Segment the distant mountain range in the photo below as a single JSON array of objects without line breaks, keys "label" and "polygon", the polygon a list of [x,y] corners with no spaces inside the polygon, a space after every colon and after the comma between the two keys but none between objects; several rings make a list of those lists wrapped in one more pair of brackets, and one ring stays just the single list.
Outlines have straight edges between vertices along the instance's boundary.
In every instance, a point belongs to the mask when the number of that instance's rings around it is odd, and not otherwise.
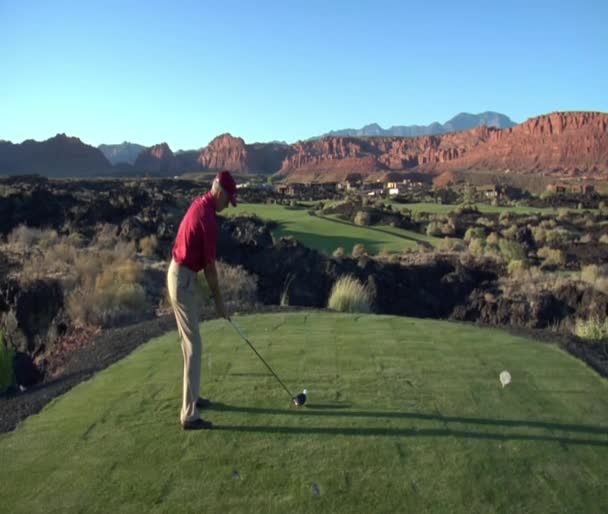
[{"label": "distant mountain range", "polygon": [[426,126],[415,125],[399,126],[393,126],[387,129],[383,129],[379,124],[373,123],[365,126],[360,129],[344,129],[331,131],[323,135],[311,138],[311,140],[319,139],[325,137],[341,136],[362,137],[378,137],[382,136],[415,137],[427,135],[435,135],[472,129],[484,125],[501,129],[510,128],[518,125],[507,116],[499,113],[487,111],[479,114],[460,113],[443,124],[436,122]]},{"label": "distant mountain range", "polygon": [[104,145],[103,150],[87,145],[77,138],[61,134],[42,142],[28,140],[18,144],[0,140],[0,175],[38,174],[51,177],[132,176],[171,176],[195,172],[214,172],[221,169],[228,169],[239,174],[281,174],[291,181],[338,181],[354,173],[370,180],[380,178],[387,173],[405,174],[415,172],[436,176],[453,173],[482,171],[489,174],[541,176],[608,179],[608,113],[582,112],[559,112],[538,116],[510,128],[497,128],[487,123],[506,123],[501,117],[492,113],[477,115],[459,115],[442,125],[444,131],[474,124],[473,128],[453,132],[412,137],[396,136],[330,136],[291,144],[275,143],[245,143],[243,139],[226,133],[218,136],[205,147],[197,150],[173,152],[166,142],[146,148],[126,142],[119,145]]}]

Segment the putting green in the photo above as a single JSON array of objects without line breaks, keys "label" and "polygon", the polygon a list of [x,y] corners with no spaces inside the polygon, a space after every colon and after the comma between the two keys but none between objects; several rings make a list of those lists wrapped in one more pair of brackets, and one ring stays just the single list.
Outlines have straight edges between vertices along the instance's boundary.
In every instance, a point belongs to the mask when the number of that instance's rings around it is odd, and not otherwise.
[{"label": "putting green", "polygon": [[[294,394],[307,387],[310,397],[305,408],[290,407],[289,398],[253,353],[226,322],[216,321],[200,325],[205,343],[202,392],[219,403],[204,414],[217,425],[215,431],[182,432],[178,424],[181,387],[181,353],[175,332],[151,341],[126,358],[49,404],[41,414],[28,418],[12,433],[0,435],[1,512],[18,512],[417,512],[483,513],[504,512],[604,512],[608,501],[606,466],[608,459],[608,383],[585,365],[553,346],[509,335],[502,331],[439,321],[371,315],[361,316],[311,312],[235,317],[237,323]],[[501,371],[509,370],[513,382],[503,389],[498,378]]]}]

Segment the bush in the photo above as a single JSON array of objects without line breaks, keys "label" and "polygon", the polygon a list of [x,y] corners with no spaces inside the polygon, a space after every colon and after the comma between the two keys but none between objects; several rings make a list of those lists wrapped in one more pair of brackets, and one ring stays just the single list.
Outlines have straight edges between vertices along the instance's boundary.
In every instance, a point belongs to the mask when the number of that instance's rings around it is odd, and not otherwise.
[{"label": "bush", "polygon": [[353,276],[343,276],[334,283],[330,295],[328,303],[328,308],[341,312],[352,312],[366,313],[370,312],[373,299],[370,288],[365,286]]},{"label": "bush", "polygon": [[115,254],[109,250],[105,252],[92,252],[80,254],[74,266],[76,273],[75,283],[66,300],[66,310],[69,317],[76,323],[109,326],[122,322],[138,320],[146,311],[149,307],[144,289],[140,282],[143,278],[143,271],[133,260],[117,260]]},{"label": "bush", "polygon": [[445,237],[440,241],[438,245],[438,249],[443,252],[459,252],[464,250],[465,246],[462,241],[456,238],[449,238]]},{"label": "bush", "polygon": [[593,241],[593,236],[590,234],[584,234],[579,240],[580,243],[585,244],[592,243]]},{"label": "bush", "polygon": [[546,236],[547,232],[546,229],[540,226],[536,226],[531,229],[532,235],[534,239],[537,246],[540,246],[545,245],[546,241]]},{"label": "bush", "polygon": [[356,215],[355,214],[354,223],[357,225],[364,226],[368,226],[370,223],[370,214],[366,211],[358,211]]},{"label": "bush", "polygon": [[480,227],[472,227],[468,228],[464,236],[464,241],[468,243],[471,239],[476,238],[481,239],[485,237],[485,232],[484,228]]},{"label": "bush", "polygon": [[501,231],[504,238],[509,239],[515,239],[518,229],[518,225],[517,227],[516,223]]},{"label": "bush", "polygon": [[158,240],[155,234],[145,237],[140,240],[139,245],[141,252],[145,257],[152,257],[155,255],[158,244]]},{"label": "bush", "polygon": [[345,251],[343,247],[339,247],[333,252],[332,256],[335,258],[343,258],[345,255]]},{"label": "bush", "polygon": [[364,245],[360,243],[359,243],[355,245],[354,246],[352,252],[352,257],[357,258],[358,258],[364,255],[367,255],[367,251]]},{"label": "bush", "polygon": [[19,244],[28,247],[35,245],[39,245],[40,247],[45,249],[53,246],[59,239],[58,233],[53,229],[43,229],[29,227],[22,224],[12,230],[12,232],[8,235],[7,240],[8,243]]},{"label": "bush", "polygon": [[499,238],[497,233],[496,232],[492,232],[487,236],[486,241],[486,245],[494,247],[498,246],[499,242]]},{"label": "bush", "polygon": [[489,229],[493,229],[495,225],[495,222],[491,219],[484,217],[479,217],[476,222],[479,226],[480,225]]},{"label": "bush", "polygon": [[480,239],[472,239],[469,243],[468,247],[468,251],[473,255],[482,256],[484,252],[485,242],[484,240]]},{"label": "bush", "polygon": [[2,331],[0,331],[0,395],[10,387],[15,384],[14,368],[13,364],[14,360],[14,351],[9,349],[5,343]]},{"label": "bush", "polygon": [[546,233],[546,243],[552,247],[561,246],[566,246],[573,241],[575,238],[574,234],[567,230],[562,228],[558,228],[551,230]]},{"label": "bush", "polygon": [[527,257],[525,249],[521,244],[514,241],[509,241],[502,238],[499,242],[499,246],[500,252],[503,256],[509,260],[518,260],[525,261]]},{"label": "bush", "polygon": [[583,267],[581,273],[581,279],[585,282],[590,284],[594,284],[597,279],[601,274],[600,267],[594,264]]},{"label": "bush", "polygon": [[602,340],[608,338],[608,317],[602,323],[597,317],[593,317],[586,320],[578,319],[575,326],[575,334],[580,338],[593,341]]},{"label": "bush", "polygon": [[591,285],[595,289],[608,295],[608,278],[606,275],[606,268],[603,269],[596,265],[592,264],[584,267],[581,271],[581,280]]},{"label": "bush", "polygon": [[433,221],[428,224],[426,230],[426,234],[429,236],[454,236],[456,231],[454,223],[450,219],[444,223],[437,221]]},{"label": "bush", "polygon": [[[218,277],[219,286],[221,290],[222,296],[226,304],[241,305],[254,305],[257,301],[257,276],[249,273],[241,266],[232,266],[220,261],[216,261],[216,266]],[[197,274],[198,283],[202,293],[204,301],[208,305],[214,305],[214,300],[203,271]],[[283,293],[287,295],[287,290],[291,281],[289,280]]]},{"label": "bush", "polygon": [[509,275],[519,275],[528,268],[527,261],[523,260],[513,260],[509,262],[507,267],[507,271]]},{"label": "bush", "polygon": [[538,257],[544,259],[543,266],[557,266],[559,267],[564,265],[566,261],[564,251],[557,249],[553,249],[549,247],[541,247],[537,253]]}]

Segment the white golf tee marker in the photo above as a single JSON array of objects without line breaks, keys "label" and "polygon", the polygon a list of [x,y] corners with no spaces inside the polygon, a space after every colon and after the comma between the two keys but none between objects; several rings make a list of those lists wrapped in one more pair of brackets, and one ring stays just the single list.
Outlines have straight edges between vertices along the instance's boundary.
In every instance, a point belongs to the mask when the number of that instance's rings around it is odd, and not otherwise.
[{"label": "white golf tee marker", "polygon": [[499,378],[503,388],[511,382],[511,376],[509,372],[508,371],[504,371],[500,373]]}]

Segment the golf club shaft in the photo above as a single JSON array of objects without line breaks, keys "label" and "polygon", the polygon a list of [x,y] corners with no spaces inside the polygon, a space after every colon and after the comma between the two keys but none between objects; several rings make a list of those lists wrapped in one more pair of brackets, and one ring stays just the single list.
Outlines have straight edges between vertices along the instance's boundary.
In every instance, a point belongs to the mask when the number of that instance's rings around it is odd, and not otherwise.
[{"label": "golf club shaft", "polygon": [[289,395],[291,399],[293,399],[293,395],[277,375],[257,351],[253,345],[241,331],[238,327],[232,320],[228,319],[229,322],[237,332],[240,336],[250,347],[260,359]]}]

